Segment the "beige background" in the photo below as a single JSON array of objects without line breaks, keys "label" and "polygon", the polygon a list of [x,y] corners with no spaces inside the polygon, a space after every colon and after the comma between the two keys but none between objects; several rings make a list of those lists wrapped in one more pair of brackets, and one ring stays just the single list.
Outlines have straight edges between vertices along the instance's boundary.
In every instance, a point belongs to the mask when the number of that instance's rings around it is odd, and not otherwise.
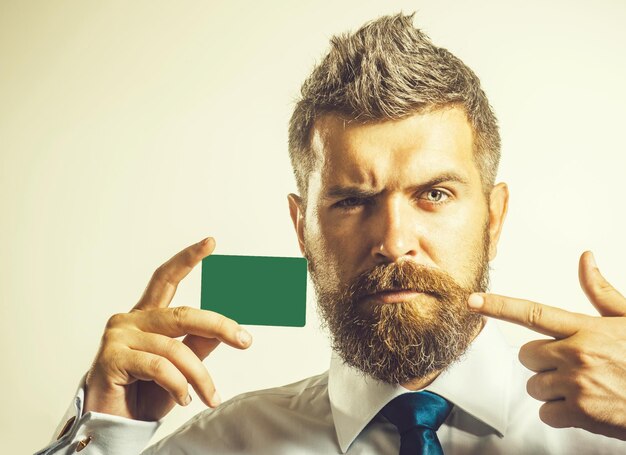
[{"label": "beige background", "polygon": [[[286,194],[296,190],[286,151],[286,125],[301,82],[327,47],[328,38],[384,13],[418,11],[416,21],[436,43],[452,50],[477,72],[502,124],[503,156],[499,180],[510,183],[510,211],[492,273],[493,291],[585,312],[594,312],[577,285],[577,260],[584,249],[592,249],[604,274],[619,288],[626,290],[625,152],[626,81],[626,4],[620,1],[554,2],[337,1],[259,2],[229,1],[1,1],[0,6],[0,337],[2,400],[0,427],[3,453],[28,453],[45,446],[73,394],[77,381],[90,365],[108,316],[131,309],[155,268],[178,250],[208,235],[215,236],[219,254],[299,255],[288,212]],[[325,335],[319,331],[311,295],[306,329],[249,327],[256,340],[247,352],[221,347],[205,362],[224,399],[245,391],[285,384],[327,369],[329,354]],[[182,283],[174,303],[199,306],[199,267]],[[196,398],[189,408],[174,410],[155,438],[167,434],[204,407]],[[515,343],[533,338],[532,332],[507,325],[505,334]]]}]

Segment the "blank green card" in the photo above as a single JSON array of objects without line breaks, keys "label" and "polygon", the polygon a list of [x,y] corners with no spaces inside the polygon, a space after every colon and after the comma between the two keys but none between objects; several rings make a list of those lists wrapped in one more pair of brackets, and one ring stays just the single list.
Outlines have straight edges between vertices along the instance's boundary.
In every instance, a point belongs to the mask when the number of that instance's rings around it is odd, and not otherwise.
[{"label": "blank green card", "polygon": [[201,308],[217,312],[230,318],[241,324],[303,327],[305,323],[306,305],[307,267],[306,258],[218,255],[210,255],[202,260],[201,295]]}]

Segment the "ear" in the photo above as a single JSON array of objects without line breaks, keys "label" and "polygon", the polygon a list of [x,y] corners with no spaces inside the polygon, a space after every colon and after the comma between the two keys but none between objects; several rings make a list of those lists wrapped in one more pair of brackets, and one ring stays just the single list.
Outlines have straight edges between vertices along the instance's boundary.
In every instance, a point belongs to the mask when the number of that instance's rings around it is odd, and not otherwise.
[{"label": "ear", "polygon": [[497,246],[504,221],[507,213],[509,196],[508,186],[504,183],[501,182],[493,187],[490,194],[489,217],[489,235],[490,239],[489,256],[489,261],[495,259],[497,252]]},{"label": "ear", "polygon": [[306,257],[306,250],[304,240],[304,212],[303,208],[302,199],[297,195],[292,193],[288,195],[288,199],[290,214],[297,236],[300,250],[303,256]]}]

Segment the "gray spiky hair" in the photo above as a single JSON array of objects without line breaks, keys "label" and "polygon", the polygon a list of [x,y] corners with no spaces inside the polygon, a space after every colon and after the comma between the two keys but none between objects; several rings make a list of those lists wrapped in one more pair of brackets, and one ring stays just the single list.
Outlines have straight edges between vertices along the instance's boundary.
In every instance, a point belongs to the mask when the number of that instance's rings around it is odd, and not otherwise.
[{"label": "gray spiky hair", "polygon": [[473,131],[474,141],[474,158],[480,171],[484,194],[488,194],[495,181],[500,157],[500,137],[496,118],[474,72],[446,49],[434,46],[428,37],[413,25],[413,15],[398,14],[393,16],[385,16],[367,23],[355,32],[335,36],[331,39],[329,51],[301,86],[301,97],[296,105],[289,124],[289,153],[299,192],[306,204],[309,174],[314,169],[316,158],[310,150],[310,134],[315,120],[326,113],[336,113],[351,121],[363,122],[401,119],[415,113],[450,106],[463,107]]}]

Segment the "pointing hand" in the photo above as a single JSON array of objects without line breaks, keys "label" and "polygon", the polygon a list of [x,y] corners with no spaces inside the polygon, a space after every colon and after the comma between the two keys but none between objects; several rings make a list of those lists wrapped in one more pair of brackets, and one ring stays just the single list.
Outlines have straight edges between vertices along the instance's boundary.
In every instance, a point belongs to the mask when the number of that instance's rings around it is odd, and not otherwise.
[{"label": "pointing hand", "polygon": [[584,252],[579,260],[579,281],[584,292],[601,316],[589,316],[530,301],[486,293],[471,294],[468,304],[471,309],[484,315],[521,325],[553,338],[531,341],[520,348],[519,359],[524,366],[536,373],[527,382],[527,391],[533,398],[545,402],[540,409],[540,420],[553,427],[578,427],[591,432],[626,440],[626,299],[604,279],[596,265],[591,252]]}]

